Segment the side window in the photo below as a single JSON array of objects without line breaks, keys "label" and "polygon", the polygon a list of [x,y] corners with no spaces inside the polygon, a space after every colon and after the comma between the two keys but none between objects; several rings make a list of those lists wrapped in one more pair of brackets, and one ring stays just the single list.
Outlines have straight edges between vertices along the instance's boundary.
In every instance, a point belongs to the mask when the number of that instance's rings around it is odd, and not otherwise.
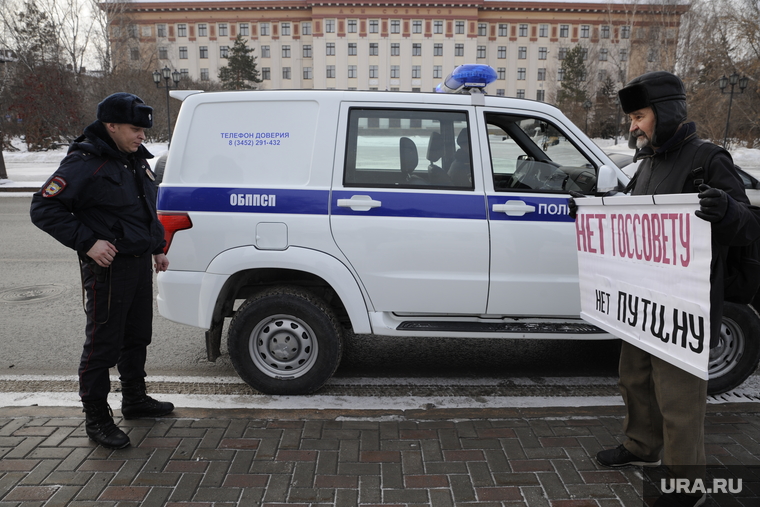
[{"label": "side window", "polygon": [[570,191],[589,193],[594,190],[596,182],[596,168],[574,144],[555,126],[542,119],[520,116],[516,116],[487,113],[486,120],[494,186],[496,191],[517,191],[566,193]]},{"label": "side window", "polygon": [[400,188],[418,187],[473,190],[468,117],[465,112],[431,110],[427,111],[415,110],[360,109],[353,107],[349,113],[349,123],[343,183],[347,186],[362,186]]}]

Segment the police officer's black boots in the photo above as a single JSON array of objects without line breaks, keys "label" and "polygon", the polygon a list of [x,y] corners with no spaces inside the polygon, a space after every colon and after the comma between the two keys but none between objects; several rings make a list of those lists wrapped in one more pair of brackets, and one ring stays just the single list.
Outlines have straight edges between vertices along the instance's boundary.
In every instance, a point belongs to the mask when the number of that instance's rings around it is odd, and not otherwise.
[{"label": "police officer's black boots", "polygon": [[121,449],[130,445],[129,437],[121,430],[116,426],[113,420],[113,414],[106,400],[99,400],[91,402],[83,402],[84,411],[86,415],[86,432],[89,438],[104,447],[112,449]]},{"label": "police officer's black boots", "polygon": [[161,402],[152,398],[147,395],[146,390],[145,382],[143,378],[135,380],[127,381],[121,381],[122,389],[122,414],[125,419],[146,418],[151,418],[163,416],[172,412],[174,408],[173,404],[169,402]]}]

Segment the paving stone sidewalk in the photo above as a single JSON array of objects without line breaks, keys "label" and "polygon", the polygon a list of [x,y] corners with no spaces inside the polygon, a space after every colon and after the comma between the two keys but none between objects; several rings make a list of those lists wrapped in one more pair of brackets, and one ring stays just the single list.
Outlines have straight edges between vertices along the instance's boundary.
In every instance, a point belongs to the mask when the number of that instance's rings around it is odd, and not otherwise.
[{"label": "paving stone sidewalk", "polygon": [[[132,447],[114,452],[95,445],[86,438],[81,410],[72,408],[0,407],[0,506],[178,506],[378,505],[580,507],[642,506],[642,480],[639,468],[612,470],[601,468],[593,458],[597,451],[621,442],[622,407],[473,410],[351,411],[291,411],[177,409],[173,416],[156,420],[121,421],[117,410],[117,422],[130,436]],[[760,404],[756,403],[709,405],[706,430],[708,464],[760,465]]]}]

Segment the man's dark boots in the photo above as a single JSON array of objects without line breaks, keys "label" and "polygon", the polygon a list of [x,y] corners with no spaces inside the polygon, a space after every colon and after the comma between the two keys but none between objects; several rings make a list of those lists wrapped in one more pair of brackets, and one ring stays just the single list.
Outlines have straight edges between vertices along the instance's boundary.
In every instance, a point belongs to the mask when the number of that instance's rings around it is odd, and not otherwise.
[{"label": "man's dark boots", "polygon": [[116,426],[113,420],[113,414],[106,400],[99,400],[91,402],[83,402],[84,411],[86,415],[86,432],[89,438],[104,447],[112,449],[121,449],[130,445],[129,437],[121,430]]},{"label": "man's dark boots", "polygon": [[125,419],[146,418],[153,418],[163,416],[172,412],[174,408],[173,404],[169,402],[161,402],[152,398],[147,395],[144,378],[127,381],[121,381],[122,389],[122,414]]}]

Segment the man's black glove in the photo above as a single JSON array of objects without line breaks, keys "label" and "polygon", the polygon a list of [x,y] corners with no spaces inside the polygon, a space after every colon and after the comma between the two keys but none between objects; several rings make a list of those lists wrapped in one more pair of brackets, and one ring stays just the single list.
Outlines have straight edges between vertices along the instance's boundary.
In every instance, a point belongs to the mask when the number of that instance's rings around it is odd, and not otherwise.
[{"label": "man's black glove", "polygon": [[586,196],[580,192],[574,191],[570,191],[571,197],[568,202],[568,211],[569,209],[568,215],[574,220],[576,219],[578,207],[576,202],[575,202],[574,198],[581,198]]},{"label": "man's black glove", "polygon": [[723,190],[711,187],[703,183],[699,187],[700,194],[698,194],[700,209],[695,212],[696,216],[706,221],[713,223],[721,221],[724,217],[727,211],[728,205],[728,196]]}]

